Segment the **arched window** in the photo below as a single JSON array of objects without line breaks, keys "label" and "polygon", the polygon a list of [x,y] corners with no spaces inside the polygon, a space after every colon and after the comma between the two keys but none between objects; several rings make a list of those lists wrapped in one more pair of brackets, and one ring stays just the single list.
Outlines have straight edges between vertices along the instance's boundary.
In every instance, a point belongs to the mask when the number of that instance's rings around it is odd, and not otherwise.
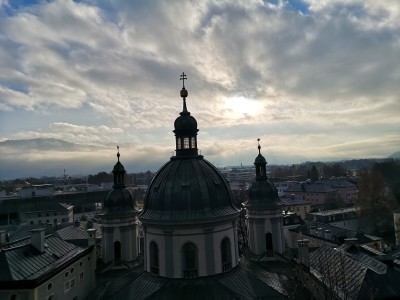
[{"label": "arched window", "polygon": [[267,233],[265,234],[266,246],[267,256],[270,257],[274,256],[273,255],[273,248],[272,235],[271,233]]},{"label": "arched window", "polygon": [[121,260],[121,243],[119,241],[115,241],[117,242],[114,242],[114,262],[116,265],[120,264]]},{"label": "arched window", "polygon": [[181,149],[181,138],[177,138],[177,148],[178,150]]},{"label": "arched window", "polygon": [[188,242],[182,248],[182,254],[183,272],[183,276],[186,278],[193,278],[198,276],[197,263],[197,249],[194,243]]},{"label": "arched window", "polygon": [[225,237],[221,242],[221,257],[222,267],[222,271],[225,272],[229,271],[232,267],[231,247],[231,244],[229,238]]},{"label": "arched window", "polygon": [[159,255],[158,248],[157,244],[153,241],[151,241],[150,244],[150,270],[152,274],[160,275],[159,274]]}]

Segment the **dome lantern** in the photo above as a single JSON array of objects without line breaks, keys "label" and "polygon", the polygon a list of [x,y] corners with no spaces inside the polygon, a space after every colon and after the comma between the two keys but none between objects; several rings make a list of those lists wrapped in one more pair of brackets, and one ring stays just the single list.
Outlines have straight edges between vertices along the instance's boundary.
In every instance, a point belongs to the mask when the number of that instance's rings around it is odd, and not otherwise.
[{"label": "dome lantern", "polygon": [[188,97],[188,92],[185,87],[184,82],[187,78],[186,74],[182,73],[180,76],[180,80],[183,80],[183,85],[180,94],[183,100],[183,108],[181,113],[179,117],[175,120],[174,125],[175,129],[174,131],[176,139],[176,156],[198,156],[197,141],[197,132],[198,132],[196,119],[189,114],[191,113],[187,110],[186,99],[187,95]]}]

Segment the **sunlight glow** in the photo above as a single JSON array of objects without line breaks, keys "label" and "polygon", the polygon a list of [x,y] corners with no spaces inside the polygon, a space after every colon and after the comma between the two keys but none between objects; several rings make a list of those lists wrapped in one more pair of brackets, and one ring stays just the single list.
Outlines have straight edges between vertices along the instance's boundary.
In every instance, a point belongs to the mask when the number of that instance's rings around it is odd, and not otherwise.
[{"label": "sunlight glow", "polygon": [[234,113],[235,116],[242,116],[248,114],[254,115],[259,113],[260,112],[262,108],[262,104],[254,100],[252,100],[242,96],[239,96],[235,97],[229,98],[225,100],[225,106]]}]

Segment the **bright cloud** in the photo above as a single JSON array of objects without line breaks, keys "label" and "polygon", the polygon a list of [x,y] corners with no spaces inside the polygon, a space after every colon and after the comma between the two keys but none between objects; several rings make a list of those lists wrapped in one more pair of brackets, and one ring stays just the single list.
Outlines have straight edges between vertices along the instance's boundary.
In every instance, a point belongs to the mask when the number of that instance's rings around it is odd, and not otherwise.
[{"label": "bright cloud", "polygon": [[[238,159],[252,162],[254,149],[250,147],[258,137],[263,137],[274,146],[267,150],[277,159],[310,159],[386,156],[400,149],[400,141],[391,138],[400,131],[400,100],[399,96],[400,68],[398,61],[400,54],[400,3],[396,0],[382,2],[370,0],[331,0],[279,1],[204,1],[198,2],[164,1],[72,1],[59,0],[16,6],[7,1],[0,1],[0,120],[18,119],[18,124],[0,124],[0,139],[51,137],[73,142],[107,146],[124,143],[136,151],[145,146],[164,154],[173,151],[173,122],[181,109],[179,73],[188,73],[188,108],[197,119],[200,128],[199,144],[216,162],[234,164]],[[28,120],[25,116],[27,111],[38,117]]]}]

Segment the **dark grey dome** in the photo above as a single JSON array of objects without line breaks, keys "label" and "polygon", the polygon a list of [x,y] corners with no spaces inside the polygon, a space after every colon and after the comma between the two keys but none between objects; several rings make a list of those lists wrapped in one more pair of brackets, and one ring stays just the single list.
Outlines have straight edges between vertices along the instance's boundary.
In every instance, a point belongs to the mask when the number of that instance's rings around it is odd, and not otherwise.
[{"label": "dark grey dome", "polygon": [[265,158],[260,153],[256,158],[254,164],[265,164],[267,163]]},{"label": "dark grey dome", "polygon": [[103,203],[103,217],[112,216],[116,214],[119,215],[131,214],[132,212],[137,213],[138,211],[135,207],[134,197],[131,192],[131,191],[126,188],[125,183],[125,176],[126,172],[124,167],[120,161],[119,147],[118,147],[118,152],[117,154],[118,160],[113,169],[114,178],[114,182],[113,189],[106,196]]},{"label": "dark grey dome", "polygon": [[271,207],[271,208],[279,206],[283,204],[279,198],[277,189],[273,183],[270,180],[266,179],[264,180],[257,180],[253,182],[248,192],[248,200],[245,204],[246,207],[253,207],[266,208]]},{"label": "dark grey dome", "polygon": [[196,119],[192,116],[188,114],[184,114],[180,116],[175,120],[174,125],[175,131],[191,131],[195,130],[197,133],[197,123]]},{"label": "dark grey dome", "polygon": [[208,221],[212,219],[236,218],[238,214],[238,210],[233,204],[230,189],[223,175],[209,162],[199,155],[186,158],[172,157],[170,161],[163,166],[154,177],[149,187],[145,198],[143,211],[140,217],[141,221],[162,222],[168,223],[172,221],[186,223]]},{"label": "dark grey dome", "polygon": [[109,192],[105,198],[103,207],[106,214],[117,213],[119,214],[124,213],[137,212],[135,205],[134,197],[130,191],[125,187],[120,188],[115,188]]},{"label": "dark grey dome", "polygon": [[[258,147],[259,153],[255,160],[254,164],[256,168],[256,180],[252,184],[248,192],[248,202],[244,203],[245,207],[254,208],[277,208],[283,204],[279,198],[277,190],[275,186],[268,178],[266,171],[266,167],[267,161],[261,153],[261,147],[259,143]],[[260,141],[260,139],[257,140]]]}]

